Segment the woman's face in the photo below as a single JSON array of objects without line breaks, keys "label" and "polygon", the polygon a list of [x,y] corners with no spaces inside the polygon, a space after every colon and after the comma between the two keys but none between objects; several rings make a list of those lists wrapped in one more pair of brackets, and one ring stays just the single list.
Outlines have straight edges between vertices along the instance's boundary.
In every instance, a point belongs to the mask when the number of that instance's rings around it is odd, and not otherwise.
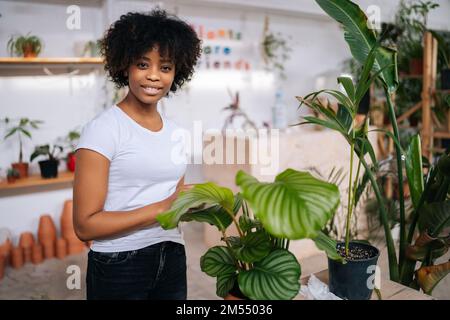
[{"label": "woman's face", "polygon": [[153,47],[141,57],[131,64],[128,70],[128,76],[129,88],[132,94],[141,102],[148,105],[154,105],[163,97],[167,95],[172,85],[175,74],[175,64],[167,57],[161,57],[158,47]]}]

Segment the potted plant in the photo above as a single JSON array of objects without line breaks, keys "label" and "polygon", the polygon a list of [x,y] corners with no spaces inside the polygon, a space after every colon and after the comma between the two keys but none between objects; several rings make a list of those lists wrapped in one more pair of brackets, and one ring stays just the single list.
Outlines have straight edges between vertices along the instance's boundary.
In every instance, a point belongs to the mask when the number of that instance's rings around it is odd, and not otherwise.
[{"label": "potted plant", "polygon": [[[13,125],[8,131],[4,138],[5,140],[17,133],[19,140],[19,160],[17,163],[13,163],[12,167],[19,171],[19,174],[21,178],[28,176],[28,163],[23,162],[23,135],[31,139],[30,129],[38,129],[39,125],[44,122],[40,120],[31,120],[27,118],[21,118],[16,125]],[[2,121],[7,125],[12,121],[7,117]]]},{"label": "potted plant", "polygon": [[[230,293],[241,298],[270,300],[275,299],[292,299],[299,293],[301,269],[295,256],[288,250],[290,239],[312,238],[319,248],[328,252],[337,259],[341,259],[334,250],[336,243],[321,232],[340,202],[339,190],[335,185],[315,178],[309,173],[288,169],[276,176],[274,183],[263,183],[242,171],[237,172],[236,183],[243,193],[233,194],[230,189],[211,183],[198,184],[193,188],[180,194],[169,211],[158,215],[157,219],[164,229],[176,228],[180,221],[194,221],[205,222],[217,227],[221,233],[224,245],[210,248],[200,259],[201,270],[211,276],[217,277],[216,292],[219,297],[229,297]],[[236,226],[238,236],[231,236],[226,232],[232,223]]]},{"label": "potted plant", "polygon": [[34,151],[30,157],[30,161],[32,161],[36,158],[40,156],[47,156],[48,158],[47,160],[43,160],[38,162],[39,164],[42,178],[56,178],[58,175],[58,170],[59,160],[56,156],[63,151],[63,147],[58,145],[53,145],[51,148],[49,144],[36,146]]},{"label": "potted plant", "polygon": [[[448,152],[440,158],[435,168],[431,167],[424,179],[420,141],[418,134],[412,138],[406,151],[402,148],[391,94],[397,89],[398,81],[396,51],[385,47],[381,47],[374,31],[367,28],[367,18],[362,10],[350,0],[315,0],[319,5],[333,18],[344,26],[345,36],[354,58],[364,65],[363,72],[355,86],[349,78],[342,77],[337,80],[344,86],[345,94],[328,89],[299,98],[301,102],[325,115],[325,120],[319,120],[313,117],[305,118],[306,123],[318,124],[340,132],[349,143],[352,149],[359,159],[358,167],[362,164],[365,170],[362,181],[371,185],[379,205],[379,215],[384,231],[388,255],[390,279],[420,289],[429,294],[438,282],[450,272],[450,262],[434,265],[436,258],[442,256],[450,248],[448,228],[450,221],[450,204],[447,196],[450,192],[450,157]],[[357,103],[375,78],[382,82],[388,109],[388,116],[394,132],[384,132],[394,141],[397,170],[397,180],[399,213],[399,250],[397,255],[387,213],[387,202],[381,193],[381,189],[376,178],[379,167],[370,142],[367,138],[367,124],[362,128],[354,128],[352,119]],[[341,103],[342,107],[336,113],[324,108],[320,108],[320,104],[307,101],[311,98],[315,99],[322,91],[332,95]],[[405,213],[405,205],[403,175],[403,167],[406,167],[406,173],[413,206],[411,221],[407,224]],[[349,195],[349,203],[355,205],[361,190],[358,185],[358,193],[353,196]],[[368,164],[365,158],[367,152],[370,156],[373,165]],[[416,270],[417,261],[423,262],[420,268]],[[413,241],[418,230],[420,235]]]},{"label": "potted plant", "polygon": [[19,180],[20,176],[19,171],[13,168],[9,168],[7,172],[7,179],[8,183],[14,183],[18,178]]},{"label": "potted plant", "polygon": [[35,58],[41,52],[42,46],[42,40],[36,36],[29,34],[16,36],[11,36],[7,44],[7,46],[11,56],[15,55],[20,56],[27,58]]},{"label": "potted plant", "polygon": [[61,141],[64,146],[65,149],[68,149],[68,152],[65,158],[67,167],[67,171],[74,172],[75,168],[76,157],[75,156],[75,149],[77,144],[80,137],[80,132],[76,130],[71,130]]}]

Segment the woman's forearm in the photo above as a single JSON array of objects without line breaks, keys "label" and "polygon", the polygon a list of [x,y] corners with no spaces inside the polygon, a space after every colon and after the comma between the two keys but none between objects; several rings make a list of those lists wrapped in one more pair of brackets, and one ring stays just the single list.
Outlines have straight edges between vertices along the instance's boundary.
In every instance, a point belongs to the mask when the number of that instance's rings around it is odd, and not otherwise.
[{"label": "woman's forearm", "polygon": [[129,232],[149,226],[156,222],[156,216],[170,208],[171,198],[175,197],[175,194],[164,200],[130,211],[100,211],[92,214],[85,218],[83,222],[78,221],[74,218],[74,225],[77,236],[83,241],[97,240],[120,236]]}]

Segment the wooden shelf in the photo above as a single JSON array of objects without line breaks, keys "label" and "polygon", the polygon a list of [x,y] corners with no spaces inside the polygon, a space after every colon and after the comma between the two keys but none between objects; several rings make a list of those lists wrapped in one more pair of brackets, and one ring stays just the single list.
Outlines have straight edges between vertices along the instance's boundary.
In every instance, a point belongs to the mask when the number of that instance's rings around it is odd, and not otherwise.
[{"label": "wooden shelf", "polygon": [[434,132],[433,135],[436,139],[437,138],[450,139],[450,132],[440,131],[442,132]]},{"label": "wooden shelf", "polygon": [[0,191],[7,190],[16,190],[31,187],[46,186],[57,185],[59,184],[73,182],[74,178],[74,172],[59,172],[57,178],[44,179],[39,175],[33,175],[26,178],[18,179],[13,183],[9,183],[5,181],[0,182]]},{"label": "wooden shelf", "polygon": [[0,66],[35,65],[61,65],[74,64],[78,65],[87,64],[92,64],[99,65],[103,64],[102,58],[95,58],[97,57],[89,58],[78,58],[74,57],[58,58],[31,58],[9,57],[0,57]]}]

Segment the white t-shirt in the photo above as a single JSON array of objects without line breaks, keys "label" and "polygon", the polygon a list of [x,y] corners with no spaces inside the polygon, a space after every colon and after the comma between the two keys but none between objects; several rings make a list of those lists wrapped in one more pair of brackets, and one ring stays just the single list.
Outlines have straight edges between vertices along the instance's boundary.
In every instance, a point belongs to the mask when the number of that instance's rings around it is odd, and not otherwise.
[{"label": "white t-shirt", "polygon": [[[110,165],[107,195],[104,206],[104,211],[129,211],[163,200],[175,192],[177,184],[186,172],[186,161],[179,161],[186,156],[183,139],[179,139],[183,130],[172,121],[161,115],[163,126],[161,130],[156,132],[148,130],[140,125],[115,105],[98,115],[84,126],[76,149],[84,148],[96,151],[110,160]],[[185,244],[180,229],[163,230],[159,224],[155,223],[149,227],[134,231],[122,236],[103,240],[95,240],[90,248],[94,251],[103,252],[114,252],[136,250],[157,243],[165,241],[171,241]]]}]

